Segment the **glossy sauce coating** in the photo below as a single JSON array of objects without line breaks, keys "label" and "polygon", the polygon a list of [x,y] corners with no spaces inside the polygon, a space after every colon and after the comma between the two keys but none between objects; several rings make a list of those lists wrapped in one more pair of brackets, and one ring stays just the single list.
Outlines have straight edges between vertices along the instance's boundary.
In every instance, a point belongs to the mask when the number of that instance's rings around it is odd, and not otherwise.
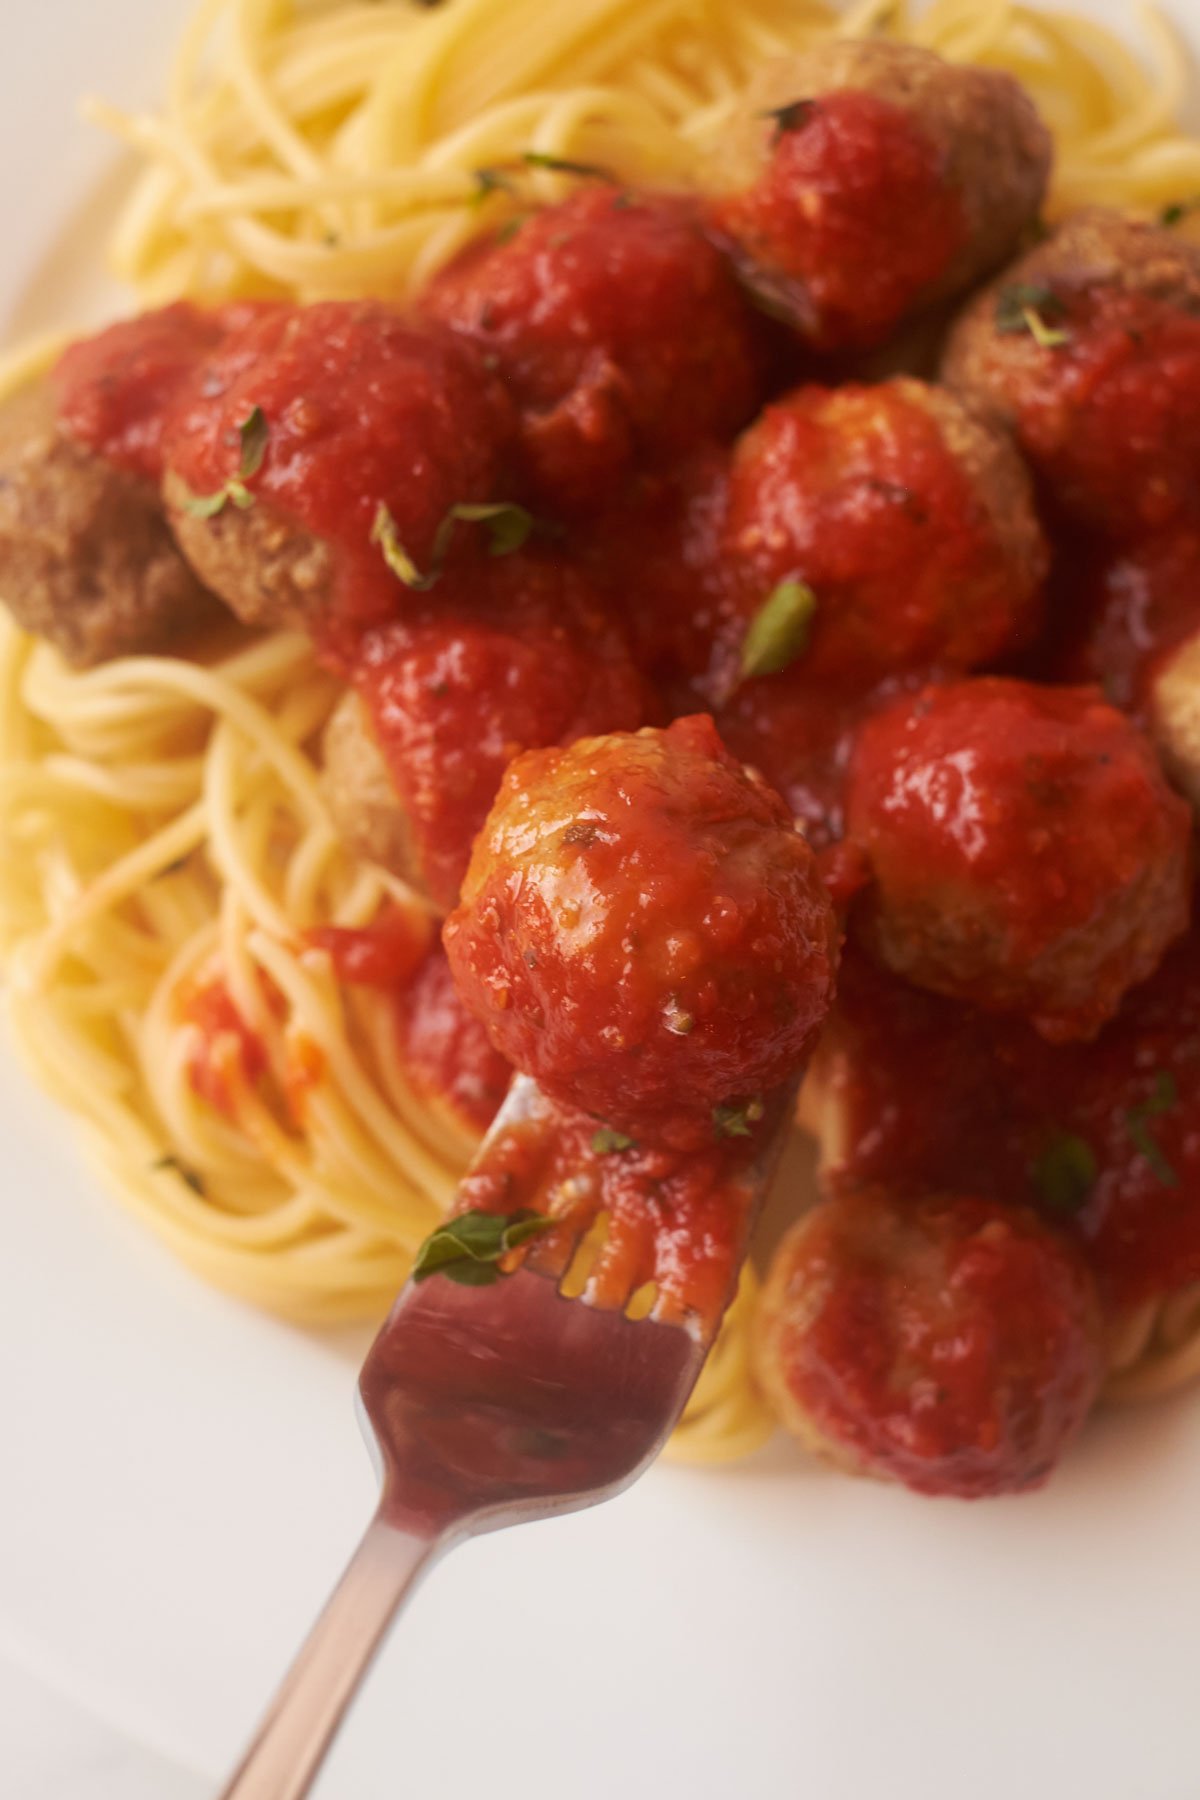
[{"label": "glossy sauce coating", "polygon": [[72,438],[127,472],[158,483],[163,473],[163,436],[172,405],[200,362],[231,334],[278,311],[270,302],[239,302],[212,310],[184,301],[125,320],[69,345],[52,372],[60,420]]},{"label": "glossy sauce coating", "polygon": [[526,475],[541,503],[573,511],[595,512],[633,467],[671,459],[708,437],[728,437],[750,418],[762,394],[761,329],[724,261],[702,233],[690,202],[586,182],[567,200],[525,219],[505,241],[482,240],[435,278],[421,301],[426,314],[452,325],[485,353],[519,406]]},{"label": "glossy sauce coating", "polygon": [[[265,517],[285,520],[334,554],[333,567],[311,598],[312,616],[304,621],[320,640],[402,613],[413,597],[371,538],[381,505],[388,509],[396,541],[423,576],[429,572],[437,531],[454,505],[496,501],[504,451],[515,423],[502,387],[470,346],[435,324],[418,325],[382,302],[361,301],[271,310],[225,341],[206,362],[172,415],[165,449],[168,469],[192,496],[212,496],[239,473],[243,429],[257,407],[266,424],[262,468],[246,482],[255,504],[245,509],[227,505],[210,520],[191,520],[176,491],[174,510],[187,550],[214,576],[213,585],[236,606],[240,579],[252,590],[256,571],[238,577],[237,561],[251,555]],[[463,526],[454,544],[470,543],[479,527]]]},{"label": "glossy sauce coating", "polygon": [[817,1058],[806,1107],[823,1146],[825,1186],[839,1193],[881,1181],[905,1191],[971,1190],[993,1199],[1036,1207],[1081,1243],[1111,1308],[1131,1305],[1200,1280],[1200,933],[1194,931],[1166,957],[1153,977],[1128,996],[1119,1016],[1090,1044],[1050,1046],[1023,1022],[1001,1020],[912,987],[871,964],[849,946],[840,970],[838,1003]]},{"label": "glossy sauce coating", "polygon": [[716,200],[711,211],[716,230],[732,240],[764,302],[795,326],[814,347],[826,351],[881,343],[936,284],[965,242],[967,227],[961,198],[946,179],[942,156],[916,119],[889,100],[867,91],[843,90],[800,102],[795,112],[781,120],[764,169],[750,188]]},{"label": "glossy sauce coating", "polygon": [[973,1498],[1039,1486],[1091,1408],[1104,1372],[1099,1310],[1093,1285],[1078,1252],[1027,1211],[1004,1208],[971,1195],[936,1195],[908,1200],[869,1191],[823,1203],[796,1225],[779,1248],[766,1286],[757,1326],[760,1371],[790,1427],[814,1448],[856,1471],[897,1480],[919,1492]]},{"label": "glossy sauce coating", "polygon": [[1050,688],[993,677],[935,687],[897,701],[864,725],[852,759],[847,798],[847,833],[868,859],[873,880],[854,913],[854,929],[885,963],[914,982],[997,1011],[1027,1014],[1047,1038],[1087,1037],[1115,1012],[1126,989],[1151,975],[1167,946],[1184,932],[1190,915],[1191,812],[1167,785],[1148,742],[1092,690]]},{"label": "glossy sauce coating", "polygon": [[415,604],[403,620],[364,635],[354,660],[353,681],[366,706],[406,815],[422,882],[445,911],[456,902],[473,843],[499,790],[504,771],[518,752],[599,732],[636,728],[647,716],[653,702],[620,632],[585,581],[560,559],[519,554],[485,562],[462,577],[448,578],[437,595]]},{"label": "glossy sauce coating", "polygon": [[473,857],[460,906],[445,926],[445,941],[459,988],[504,1055],[556,1097],[647,1141],[683,1147],[708,1143],[723,1129],[715,1108],[757,1102],[803,1064],[833,995],[837,930],[813,857],[776,794],[730,759],[708,719],[694,717],[657,731],[582,741],[567,751],[533,751],[513,763]]},{"label": "glossy sauce coating", "polygon": [[733,685],[747,626],[781,582],[807,582],[816,601],[810,633],[798,661],[812,681],[860,693],[883,678],[912,667],[972,668],[1031,637],[1047,558],[1027,483],[1010,449],[942,394],[904,377],[874,387],[801,388],[770,407],[736,446],[717,548],[731,602],[726,687]]}]

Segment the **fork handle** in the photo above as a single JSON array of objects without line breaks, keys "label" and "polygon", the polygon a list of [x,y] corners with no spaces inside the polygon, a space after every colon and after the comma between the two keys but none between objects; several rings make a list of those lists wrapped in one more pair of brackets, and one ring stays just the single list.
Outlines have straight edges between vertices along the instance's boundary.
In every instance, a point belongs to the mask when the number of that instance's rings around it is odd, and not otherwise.
[{"label": "fork handle", "polygon": [[397,1530],[376,1515],[334,1591],[287,1674],[239,1768],[221,1794],[221,1800],[300,1800],[307,1795],[338,1727],[397,1610],[439,1548],[438,1540]]}]

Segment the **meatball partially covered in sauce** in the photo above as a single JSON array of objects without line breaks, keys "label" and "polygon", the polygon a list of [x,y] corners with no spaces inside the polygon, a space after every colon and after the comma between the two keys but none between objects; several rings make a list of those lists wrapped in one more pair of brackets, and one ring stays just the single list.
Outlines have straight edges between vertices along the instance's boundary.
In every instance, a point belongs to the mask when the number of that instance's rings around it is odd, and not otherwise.
[{"label": "meatball partially covered in sauce", "polygon": [[790,648],[807,681],[861,691],[882,677],[916,667],[972,668],[1025,641],[1036,625],[1047,556],[1024,470],[1009,443],[942,390],[905,377],[874,386],[804,387],[769,408],[736,445],[718,548],[731,608],[728,681],[757,672],[749,632],[783,584],[803,583],[811,593],[811,614],[805,632]]},{"label": "meatball partially covered in sauce", "polygon": [[729,437],[751,417],[761,396],[760,326],[724,260],[704,235],[689,202],[590,183],[569,199],[524,221],[514,236],[476,244],[434,280],[421,301],[426,313],[450,324],[485,352],[518,402],[526,475],[542,504],[592,513],[609,498],[629,469],[680,455],[708,437]]},{"label": "meatball partially covered in sauce", "polygon": [[1048,499],[1063,518],[1109,537],[1129,538],[1200,511],[1200,246],[1167,229],[1098,209],[1077,214],[970,303],[951,335],[942,370],[948,383],[1014,432]]},{"label": "meatball partially covered in sauce", "polygon": [[582,576],[559,557],[525,552],[486,562],[463,576],[448,576],[437,593],[414,602],[409,615],[363,636],[351,672],[359,701],[342,702],[326,734],[327,791],[342,836],[429,895],[443,911],[455,904],[475,836],[484,823],[507,765],[519,752],[601,731],[634,729],[650,715],[651,698],[630,657],[624,636]]},{"label": "meatball partially covered in sauce", "polygon": [[854,1472],[897,1481],[921,1493],[971,1498],[1019,1491],[1041,1485],[1090,1410],[1104,1373],[1100,1310],[1090,1276],[1078,1252],[1028,1211],[960,1194],[911,1199],[868,1191],[822,1203],[793,1227],[776,1252],[755,1325],[758,1376],[786,1426],[811,1449]]},{"label": "meatball partially covered in sauce", "polygon": [[712,205],[713,218],[761,299],[821,351],[883,344],[908,313],[963,290],[1015,252],[1023,230],[1038,214],[1049,174],[1052,142],[1027,95],[1011,77],[998,71],[949,65],[927,50],[894,42],[839,40],[826,43],[764,72],[748,94],[741,152],[723,142],[712,175],[726,190]]},{"label": "meatball partially covered in sauce", "polygon": [[123,654],[179,647],[219,617],[220,609],[185,563],[168,529],[160,492],[162,419],[199,360],[255,310],[237,305],[208,312],[182,302],[114,325],[70,345],[48,377],[19,389],[0,408],[0,589],[5,603],[20,625],[50,640],[72,664],[89,665]]},{"label": "meatball partially covered in sauce", "polygon": [[438,561],[486,531],[488,521],[454,520],[453,510],[496,503],[515,421],[502,387],[469,345],[432,323],[416,323],[382,302],[362,301],[273,310],[232,335],[203,365],[167,423],[165,491],[173,529],[192,566],[248,625],[296,625],[327,643],[403,612],[415,589],[437,575]]},{"label": "meatball partially covered in sauce", "polygon": [[1188,922],[1191,866],[1189,809],[1167,786],[1150,745],[1132,724],[1091,690],[1050,688],[990,677],[960,682],[901,699],[866,723],[855,748],[847,799],[847,834],[868,858],[873,882],[854,910],[854,930],[886,965],[916,984],[996,1011],[1026,1014],[1052,1041],[1091,1036],[1115,1012],[1126,989],[1148,977]]},{"label": "meatball partially covered in sauce", "polygon": [[839,934],[811,852],[776,795],[726,753],[709,718],[692,716],[665,729],[582,740],[567,750],[533,752],[515,761],[473,855],[461,903],[444,930],[450,961],[464,998],[485,1024],[498,1050],[555,1096],[640,1139],[682,1148],[709,1143],[726,1131],[746,1135],[762,1113],[761,1096],[801,1068],[832,999]]}]

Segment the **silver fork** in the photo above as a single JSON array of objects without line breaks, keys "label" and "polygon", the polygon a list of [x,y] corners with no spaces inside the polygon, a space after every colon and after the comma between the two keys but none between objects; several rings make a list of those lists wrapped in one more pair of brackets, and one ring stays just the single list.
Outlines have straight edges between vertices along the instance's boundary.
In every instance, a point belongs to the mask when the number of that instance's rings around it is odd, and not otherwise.
[{"label": "silver fork", "polygon": [[[711,1335],[651,1317],[634,1322],[623,1312],[564,1297],[554,1277],[523,1266],[490,1286],[462,1286],[440,1274],[405,1286],[369,1353],[358,1380],[360,1400],[382,1475],[379,1507],[348,1567],[293,1664],[222,1800],[299,1800],[308,1792],[341,1720],[401,1603],[441,1554],[473,1535],[595,1504],[618,1494],[650,1466],[680,1416],[704,1361]],[[759,1131],[730,1154],[726,1181],[747,1235],[781,1150],[794,1094],[775,1095]],[[469,1173],[477,1185],[512,1128],[553,1130],[553,1115],[533,1081],[518,1076]],[[730,1291],[745,1248],[744,1236],[730,1263]],[[537,1192],[513,1195],[510,1211],[539,1199]]]}]

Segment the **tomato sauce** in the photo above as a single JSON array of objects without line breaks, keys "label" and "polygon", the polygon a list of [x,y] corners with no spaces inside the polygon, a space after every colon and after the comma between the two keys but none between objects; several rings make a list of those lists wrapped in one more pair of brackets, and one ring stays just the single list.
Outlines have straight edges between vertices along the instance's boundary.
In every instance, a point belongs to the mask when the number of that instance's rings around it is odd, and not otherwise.
[{"label": "tomato sauce", "polygon": [[[431,572],[437,532],[454,506],[498,500],[503,456],[516,424],[503,388],[470,345],[432,324],[416,325],[384,303],[365,301],[268,310],[220,344],[173,412],[165,450],[169,467],[198,497],[217,493],[239,473],[243,433],[256,408],[266,427],[262,463],[245,482],[254,499],[335,549],[337,593],[331,616],[347,629],[394,616],[412,595],[385,560],[377,523],[385,507],[393,542],[424,580]],[[450,549],[461,551],[479,532],[467,523],[455,532]]]},{"label": "tomato sauce", "polygon": [[873,93],[846,90],[797,105],[791,124],[782,118],[768,166],[753,187],[712,204],[714,224],[744,262],[752,291],[817,347],[828,350],[879,343],[941,277],[967,239],[962,200],[945,178],[941,153],[909,113]]},{"label": "tomato sauce", "polygon": [[822,1050],[810,1106],[824,1088],[831,1153],[826,1178],[839,1191],[873,1181],[912,1191],[965,1191],[1033,1206],[1078,1238],[1111,1304],[1134,1303],[1200,1280],[1200,934],[1194,930],[1149,980],[1130,994],[1119,1016],[1089,1045],[1051,1046],[1021,1021],[1001,1021],[909,986],[850,950],[843,960],[837,1009]]},{"label": "tomato sauce", "polygon": [[67,347],[52,374],[60,419],[71,436],[120,468],[156,483],[162,478],[164,432],[171,407],[200,362],[229,336],[256,319],[279,311],[271,302],[241,302],[214,309],[202,309],[185,301],[119,323]]},{"label": "tomato sauce", "polygon": [[407,985],[428,952],[433,936],[432,921],[414,914],[395,911],[385,915],[365,927],[354,928],[331,926],[314,928],[305,935],[309,943],[328,954],[338,981],[346,985],[388,989],[396,989]]},{"label": "tomato sauce", "polygon": [[216,979],[193,987],[181,1000],[179,1014],[181,1022],[193,1028],[198,1035],[188,1062],[188,1074],[191,1085],[200,1098],[230,1118],[236,1115],[238,1088],[253,1085],[268,1068],[267,1051],[261,1039],[245,1021],[224,982]]}]

